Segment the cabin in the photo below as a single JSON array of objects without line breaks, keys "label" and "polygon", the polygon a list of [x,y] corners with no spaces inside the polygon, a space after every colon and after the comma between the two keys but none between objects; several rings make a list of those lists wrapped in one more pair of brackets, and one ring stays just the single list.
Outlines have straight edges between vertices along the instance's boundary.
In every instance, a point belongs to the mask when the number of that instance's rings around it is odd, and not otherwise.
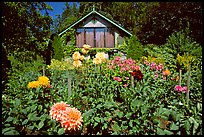
[{"label": "cabin", "polygon": [[125,37],[130,37],[132,34],[128,31],[122,27],[98,12],[93,8],[93,10],[81,18],[71,25],[66,29],[59,34],[59,36],[63,35],[66,32],[71,28],[77,29],[76,30],[76,47],[83,47],[84,44],[88,44],[89,45],[93,48],[115,48],[119,45],[123,44],[124,38]]}]

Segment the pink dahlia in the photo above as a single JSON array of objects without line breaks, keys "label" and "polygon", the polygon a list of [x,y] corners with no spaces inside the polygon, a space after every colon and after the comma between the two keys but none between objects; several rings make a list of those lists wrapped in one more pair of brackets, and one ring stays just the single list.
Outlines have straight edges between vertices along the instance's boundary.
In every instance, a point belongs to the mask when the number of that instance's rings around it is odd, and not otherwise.
[{"label": "pink dahlia", "polygon": [[187,87],[185,85],[182,89],[184,92],[185,94],[187,91]]},{"label": "pink dahlia", "polygon": [[177,85],[176,84],[175,89],[177,92],[182,92],[183,88],[181,87],[183,86]]}]

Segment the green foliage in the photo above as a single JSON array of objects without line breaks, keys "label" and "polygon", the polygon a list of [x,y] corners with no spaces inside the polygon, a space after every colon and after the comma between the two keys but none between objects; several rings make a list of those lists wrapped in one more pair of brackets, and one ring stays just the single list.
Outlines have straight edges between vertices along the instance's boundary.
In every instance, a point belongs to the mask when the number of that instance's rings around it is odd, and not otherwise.
[{"label": "green foliage", "polygon": [[63,47],[62,42],[59,36],[57,34],[54,38],[54,39],[52,43],[53,50],[54,52],[52,56],[53,59],[60,60],[61,61],[62,60],[64,56],[63,51],[64,50]]},{"label": "green foliage", "polygon": [[166,42],[166,38],[175,31],[178,31],[186,28],[189,27],[190,31],[190,36],[195,39],[195,41],[201,44],[202,42],[202,6],[201,2],[191,3],[193,2],[161,2],[160,1],[159,6],[156,6],[150,10],[145,18],[147,20],[142,23],[142,27],[139,30],[137,34],[136,34],[143,44],[147,44],[151,43],[161,45],[165,43]]},{"label": "green foliage", "polygon": [[133,35],[133,36],[130,37],[127,41],[127,47],[128,45],[127,54],[127,58],[131,58],[137,60],[139,60],[141,56],[142,57],[144,55],[144,51],[142,45],[137,37]]},{"label": "green foliage", "polygon": [[36,59],[36,55],[38,55],[42,56],[44,51],[45,50],[40,50],[44,47],[41,43],[46,41],[49,36],[49,26],[51,22],[51,17],[46,14],[44,15],[42,15],[40,11],[44,10],[46,12],[52,8],[45,4],[45,2],[3,2],[2,5],[2,18],[3,28],[2,32],[4,32],[4,34],[2,38],[2,42],[5,47],[8,54],[12,54],[17,58],[19,58],[22,62],[25,61],[29,61],[31,60],[26,58],[29,58],[27,57]]},{"label": "green foliage", "polygon": [[64,57],[70,57],[72,55],[75,48],[76,39],[75,35],[76,37],[75,33],[76,33],[75,29],[71,28],[71,29],[66,32],[66,33],[62,35],[60,39],[61,39],[63,47],[64,47]]},{"label": "green foliage", "polygon": [[190,54],[197,57],[201,57],[202,55],[202,49],[201,45],[197,43],[191,38],[190,38],[189,34],[188,29],[184,30],[183,30],[176,32],[173,33],[168,37],[167,42],[164,46],[168,47],[172,49],[172,53],[175,57],[178,54],[183,55],[183,54],[188,52]]}]

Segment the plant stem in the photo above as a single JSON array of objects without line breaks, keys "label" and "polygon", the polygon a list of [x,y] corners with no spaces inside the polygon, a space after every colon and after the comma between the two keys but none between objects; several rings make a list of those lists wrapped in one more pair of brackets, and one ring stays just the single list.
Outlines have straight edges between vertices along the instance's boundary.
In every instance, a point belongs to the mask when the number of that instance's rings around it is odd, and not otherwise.
[{"label": "plant stem", "polygon": [[45,66],[43,66],[43,76],[45,76]]},{"label": "plant stem", "polygon": [[189,63],[188,72],[187,87],[187,89],[186,96],[187,104],[188,106],[189,99],[189,95],[190,81],[190,74],[191,66]]},{"label": "plant stem", "polygon": [[134,76],[131,76],[131,84],[133,88],[134,86]]},{"label": "plant stem", "polygon": [[181,77],[182,73],[182,70],[180,68],[179,73],[179,84],[181,87],[181,83],[182,75]]},{"label": "plant stem", "polygon": [[70,99],[71,93],[71,78],[69,74],[68,75],[68,99]]}]

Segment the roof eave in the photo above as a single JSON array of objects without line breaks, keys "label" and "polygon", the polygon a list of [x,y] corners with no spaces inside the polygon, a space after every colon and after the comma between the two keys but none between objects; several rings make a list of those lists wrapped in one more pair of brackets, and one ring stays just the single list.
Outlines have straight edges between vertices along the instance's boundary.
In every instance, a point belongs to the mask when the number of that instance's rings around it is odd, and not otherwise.
[{"label": "roof eave", "polygon": [[95,13],[104,18],[119,28],[131,36],[133,35],[128,31],[114,22],[109,19],[103,15],[98,12],[94,10],[92,11],[77,21],[70,26],[58,35],[60,36],[66,32],[68,30],[80,22],[87,17],[93,13]]}]

